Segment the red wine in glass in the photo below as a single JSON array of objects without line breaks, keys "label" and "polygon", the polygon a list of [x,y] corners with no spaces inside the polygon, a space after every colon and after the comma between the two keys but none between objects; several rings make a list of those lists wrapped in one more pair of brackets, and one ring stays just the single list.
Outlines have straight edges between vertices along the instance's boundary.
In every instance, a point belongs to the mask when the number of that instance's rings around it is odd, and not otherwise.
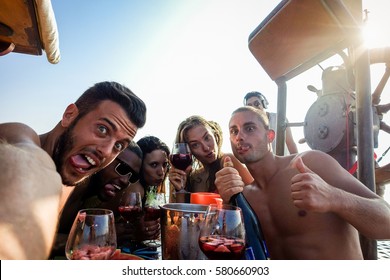
[{"label": "red wine in glass", "polygon": [[118,210],[123,219],[128,223],[133,223],[137,221],[141,217],[143,212],[142,209],[142,200],[141,196],[139,192],[128,192],[130,193],[125,193],[121,199],[120,203],[118,207]]},{"label": "red wine in glass", "polygon": [[245,248],[245,240],[233,237],[222,236],[218,235],[212,235],[208,236],[204,236],[199,239],[199,245],[203,253],[211,260],[228,260],[232,259],[237,260],[242,258],[244,254]]},{"label": "red wine in glass", "polygon": [[172,165],[176,168],[184,171],[189,166],[192,164],[192,156],[189,147],[187,143],[175,143],[170,156],[170,160]]},{"label": "red wine in glass", "polygon": [[118,209],[119,212],[122,217],[128,222],[134,222],[138,220],[142,215],[143,211],[141,206],[135,206],[129,205],[131,206],[119,206]]},{"label": "red wine in glass", "polygon": [[192,158],[191,154],[173,154],[170,156],[170,160],[173,166],[176,168],[185,171],[188,166],[192,164]]},{"label": "red wine in glass", "polygon": [[[158,193],[150,192],[146,194],[146,199],[144,209],[144,221],[149,221],[156,220],[160,218],[161,210],[160,206],[161,206],[166,203],[165,202],[165,193]],[[150,240],[147,240],[143,241],[143,244],[148,247],[157,247],[161,246],[161,241],[158,239],[152,240],[154,239]]]},{"label": "red wine in glass", "polygon": [[156,220],[161,217],[160,216],[161,210],[162,209],[153,207],[145,206],[144,209],[144,219],[145,221]]}]

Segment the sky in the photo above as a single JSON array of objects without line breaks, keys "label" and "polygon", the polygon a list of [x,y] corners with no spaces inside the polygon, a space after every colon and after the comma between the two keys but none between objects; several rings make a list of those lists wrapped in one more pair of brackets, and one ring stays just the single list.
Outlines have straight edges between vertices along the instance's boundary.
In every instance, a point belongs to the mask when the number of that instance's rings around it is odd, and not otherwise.
[{"label": "sky", "polygon": [[[179,122],[192,115],[201,115],[210,120],[217,121],[223,128],[225,136],[223,150],[230,153],[228,134],[228,122],[232,111],[242,105],[243,97],[249,91],[257,90],[265,94],[270,102],[269,111],[276,112],[277,96],[277,87],[248,49],[248,38],[251,33],[280,1],[270,0],[192,0],[188,1],[172,0],[119,0],[113,1],[91,0],[52,0],[59,33],[61,60],[57,65],[50,64],[45,57],[13,53],[0,57],[0,122],[18,121],[28,124],[39,133],[44,133],[52,129],[61,118],[66,106],[75,101],[84,91],[95,83],[107,80],[124,84],[145,101],[148,110],[146,126],[137,133],[135,140],[147,135],[156,135],[171,148]],[[303,122],[307,111],[316,99],[316,95],[306,89],[309,84],[321,89],[321,71],[318,66],[287,82],[287,117],[290,122]],[[386,13],[388,4],[386,0],[363,1],[363,9],[369,9],[370,47],[390,46],[389,24],[390,18]],[[384,64],[371,66],[372,88],[376,86],[384,70]],[[385,132],[380,132],[379,147],[375,150],[379,156],[387,149],[390,142]],[[296,142],[303,137],[303,127],[293,127],[292,131]],[[389,86],[385,87],[381,103],[390,102]],[[309,149],[306,144],[298,145],[299,152]],[[323,68],[334,65],[332,60],[321,64]],[[383,163],[390,162],[390,153],[383,158]],[[390,117],[385,115],[384,120],[390,123]]]}]

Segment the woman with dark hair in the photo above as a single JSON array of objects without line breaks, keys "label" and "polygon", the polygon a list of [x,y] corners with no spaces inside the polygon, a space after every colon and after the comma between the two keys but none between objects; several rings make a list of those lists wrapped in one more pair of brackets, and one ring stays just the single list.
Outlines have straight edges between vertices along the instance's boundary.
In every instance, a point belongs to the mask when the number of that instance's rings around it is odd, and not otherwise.
[{"label": "woman with dark hair", "polygon": [[[139,172],[139,181],[133,184],[126,189],[121,191],[109,208],[110,209],[117,209],[122,197],[127,195],[130,192],[140,192],[144,206],[148,194],[154,192],[165,193],[165,182],[168,172],[168,159],[170,152],[168,146],[157,137],[153,136],[145,136],[137,141],[137,146],[142,150],[142,163]],[[139,254],[144,258],[151,254],[145,247],[141,241],[156,239],[160,236],[160,219],[146,220],[143,214],[136,223],[129,224],[122,220],[117,223],[118,246],[122,248],[123,251],[135,254]]]},{"label": "woman with dark hair", "polygon": [[243,181],[247,184],[251,183],[253,179],[246,167],[239,162],[232,154],[224,154],[221,150],[223,139],[222,130],[218,123],[212,121],[208,121],[200,116],[191,116],[182,122],[178,128],[175,142],[184,142],[189,145],[193,158],[193,165],[184,171],[171,167],[169,173],[169,179],[175,190],[180,191],[184,185],[184,189],[189,192],[218,192],[214,183],[215,179],[215,173],[223,167],[223,160],[227,155],[231,158],[235,168],[238,170]]},{"label": "woman with dark hair", "polygon": [[168,146],[157,137],[153,136],[146,136],[137,141],[137,143],[143,152],[143,161],[140,173],[141,173],[140,182],[146,192],[152,187],[159,193],[166,193],[166,188],[165,184],[166,178],[168,174],[169,165],[169,161],[168,161],[170,153]]}]

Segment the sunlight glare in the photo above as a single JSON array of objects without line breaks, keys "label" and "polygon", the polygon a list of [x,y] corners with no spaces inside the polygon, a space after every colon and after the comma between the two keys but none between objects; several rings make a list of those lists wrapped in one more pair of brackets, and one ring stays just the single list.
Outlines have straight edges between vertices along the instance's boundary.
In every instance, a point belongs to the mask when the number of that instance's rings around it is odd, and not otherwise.
[{"label": "sunlight glare", "polygon": [[374,48],[386,46],[386,36],[384,36],[383,31],[383,24],[382,24],[377,20],[373,17],[369,17],[366,21],[364,26],[363,29],[363,36],[366,48]]}]

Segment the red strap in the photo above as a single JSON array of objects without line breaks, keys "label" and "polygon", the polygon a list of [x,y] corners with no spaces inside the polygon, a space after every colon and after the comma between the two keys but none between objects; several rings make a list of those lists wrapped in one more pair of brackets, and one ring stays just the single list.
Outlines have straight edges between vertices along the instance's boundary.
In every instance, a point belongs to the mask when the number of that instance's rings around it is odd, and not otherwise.
[{"label": "red strap", "polygon": [[[354,174],[357,170],[358,164],[357,160],[351,168],[350,168],[349,172],[350,174]],[[376,161],[377,157],[376,153],[374,153],[374,154],[374,158]]]}]

